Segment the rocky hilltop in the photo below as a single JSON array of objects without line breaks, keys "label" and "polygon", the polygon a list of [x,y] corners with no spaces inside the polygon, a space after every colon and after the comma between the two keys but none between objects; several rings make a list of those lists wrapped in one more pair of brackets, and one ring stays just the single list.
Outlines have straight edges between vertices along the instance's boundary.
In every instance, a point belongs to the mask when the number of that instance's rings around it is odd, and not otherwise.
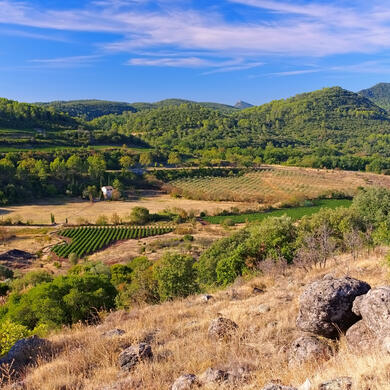
[{"label": "rocky hilltop", "polygon": [[48,390],[59,389],[115,390],[136,389],[225,389],[302,390],[387,389],[388,383],[390,320],[390,291],[387,265],[382,264],[383,254],[363,253],[354,263],[349,256],[338,257],[324,267],[306,272],[299,268],[281,268],[275,265],[263,276],[248,281],[238,280],[233,287],[226,290],[157,305],[139,307],[129,311],[119,311],[103,316],[97,324],[81,325],[56,333],[44,340],[36,337],[19,341],[1,361],[2,366],[4,389]]}]

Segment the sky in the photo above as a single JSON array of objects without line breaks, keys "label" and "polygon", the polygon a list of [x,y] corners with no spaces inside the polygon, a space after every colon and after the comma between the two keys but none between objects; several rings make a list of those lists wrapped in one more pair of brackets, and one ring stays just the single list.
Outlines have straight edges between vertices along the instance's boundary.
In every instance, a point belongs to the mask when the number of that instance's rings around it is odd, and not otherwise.
[{"label": "sky", "polygon": [[69,0],[0,0],[0,96],[28,102],[93,98],[132,102],[177,98],[233,104],[239,100],[260,104],[276,99],[285,98],[299,93],[336,85],[355,91],[372,86],[377,83],[390,81],[390,1],[366,0],[311,1],[305,0]]}]

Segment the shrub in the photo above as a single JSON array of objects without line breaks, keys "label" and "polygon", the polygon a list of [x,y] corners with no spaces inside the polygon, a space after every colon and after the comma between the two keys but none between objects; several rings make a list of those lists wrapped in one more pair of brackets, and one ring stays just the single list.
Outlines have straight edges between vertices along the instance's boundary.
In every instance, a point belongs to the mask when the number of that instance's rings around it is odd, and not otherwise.
[{"label": "shrub", "polygon": [[39,284],[22,294],[12,293],[5,307],[5,318],[11,321],[25,326],[31,330],[42,324],[53,327],[63,325],[69,325],[81,321],[87,321],[92,319],[96,310],[113,308],[116,294],[116,290],[106,275],[93,275],[87,273],[81,276],[77,275],[61,276],[56,278],[52,281]]},{"label": "shrub", "polygon": [[146,302],[151,304],[159,302],[158,287],[153,272],[153,263],[145,257],[143,256],[133,259],[127,266],[132,269],[131,279],[131,283],[120,286],[116,300],[117,307],[122,308],[127,308],[136,303],[142,303]]},{"label": "shrub", "polygon": [[71,265],[76,265],[78,262],[78,258],[79,260],[77,253],[74,253],[74,252],[70,254],[68,258]]},{"label": "shrub", "polygon": [[30,332],[29,332],[28,328],[22,325],[6,320],[0,324],[0,356],[5,355],[17,341],[23,338],[28,336]]},{"label": "shrub", "polygon": [[11,286],[13,291],[19,291],[36,286],[37,285],[44,282],[49,282],[53,280],[53,278],[48,272],[39,270],[37,271],[31,271],[25,274],[23,277],[16,279],[13,280]]},{"label": "shrub", "polygon": [[2,265],[0,265],[0,280],[12,279],[14,275],[14,272],[10,269],[9,268]]},{"label": "shrub", "polygon": [[136,224],[141,225],[145,224],[150,221],[150,214],[148,209],[147,208],[139,207],[134,207],[131,212],[130,215],[130,222]]},{"label": "shrub", "polygon": [[103,226],[108,225],[108,220],[107,216],[103,215],[99,215],[101,216],[98,216],[95,222],[96,226],[97,225]]},{"label": "shrub", "polygon": [[194,259],[190,256],[171,253],[166,253],[160,261],[155,265],[154,274],[157,281],[160,298],[163,301],[172,299],[176,297],[185,297],[191,294],[193,294],[199,291],[196,281],[196,271],[194,267]]}]

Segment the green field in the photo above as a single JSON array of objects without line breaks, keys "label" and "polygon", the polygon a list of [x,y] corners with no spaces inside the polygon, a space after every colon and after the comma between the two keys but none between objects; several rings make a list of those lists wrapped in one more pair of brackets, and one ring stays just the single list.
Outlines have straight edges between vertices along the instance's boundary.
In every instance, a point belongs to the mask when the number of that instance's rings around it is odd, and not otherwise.
[{"label": "green field", "polygon": [[333,209],[339,207],[349,207],[353,201],[346,199],[322,199],[320,200],[315,200],[313,206],[304,206],[274,210],[267,212],[250,213],[235,215],[224,215],[203,217],[204,220],[213,224],[220,224],[228,219],[236,223],[241,223],[257,221],[261,221],[268,217],[276,217],[286,215],[290,217],[294,220],[297,220],[306,215],[311,215],[319,211],[323,208],[329,208]]},{"label": "green field", "polygon": [[104,248],[117,241],[132,239],[139,239],[152,236],[161,235],[172,231],[173,229],[170,227],[152,226],[154,227],[80,227],[65,229],[58,233],[59,236],[71,239],[71,242],[54,246],[52,250],[56,255],[62,258],[66,258],[72,253],[76,253],[80,258],[86,255],[91,254]]}]

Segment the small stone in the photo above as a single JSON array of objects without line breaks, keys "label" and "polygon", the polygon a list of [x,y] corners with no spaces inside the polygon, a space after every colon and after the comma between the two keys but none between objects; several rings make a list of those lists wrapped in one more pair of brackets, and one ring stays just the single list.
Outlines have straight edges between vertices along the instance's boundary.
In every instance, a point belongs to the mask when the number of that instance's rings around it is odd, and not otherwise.
[{"label": "small stone", "polygon": [[260,304],[257,309],[258,313],[263,314],[270,311],[271,309],[269,305],[265,304]]},{"label": "small stone", "polygon": [[218,340],[222,340],[231,338],[233,334],[237,331],[238,325],[233,321],[227,318],[219,317],[213,320],[212,320],[208,329],[208,334],[210,338]]},{"label": "small stone", "polygon": [[180,376],[173,384],[170,390],[190,390],[194,388],[199,387],[199,383],[196,376],[193,374],[187,374]]},{"label": "small stone", "polygon": [[213,368],[208,368],[204,373],[200,375],[199,380],[201,382],[205,384],[212,383],[219,383],[227,381],[229,379],[229,375],[228,372],[221,370]]},{"label": "small stone", "polygon": [[136,344],[129,347],[120,353],[118,359],[120,368],[124,371],[128,371],[132,369],[138,363],[147,359],[151,359],[153,356],[152,350],[150,345],[145,343],[139,343],[141,344]]},{"label": "small stone", "polygon": [[309,335],[303,335],[295,340],[291,345],[288,353],[289,357],[289,364],[301,364],[310,360],[329,359],[332,354],[332,351],[329,345],[325,342],[321,340],[316,337]]},{"label": "small stone", "polygon": [[348,377],[341,377],[323,383],[319,385],[319,390],[351,390],[353,385],[352,378]]},{"label": "small stone", "polygon": [[204,294],[206,295],[202,295],[201,300],[204,303],[206,303],[215,297],[211,296],[213,295]]},{"label": "small stone", "polygon": [[254,287],[252,291],[254,295],[255,294],[260,294],[264,293],[264,290],[260,288],[256,287]]},{"label": "small stone", "polygon": [[278,384],[274,383],[270,383],[265,386],[264,386],[262,390],[297,390],[297,388],[289,386],[285,386]]},{"label": "small stone", "polygon": [[115,328],[117,329],[112,329],[103,333],[102,336],[110,338],[113,337],[118,337],[126,333],[125,332],[125,331],[121,329]]}]

